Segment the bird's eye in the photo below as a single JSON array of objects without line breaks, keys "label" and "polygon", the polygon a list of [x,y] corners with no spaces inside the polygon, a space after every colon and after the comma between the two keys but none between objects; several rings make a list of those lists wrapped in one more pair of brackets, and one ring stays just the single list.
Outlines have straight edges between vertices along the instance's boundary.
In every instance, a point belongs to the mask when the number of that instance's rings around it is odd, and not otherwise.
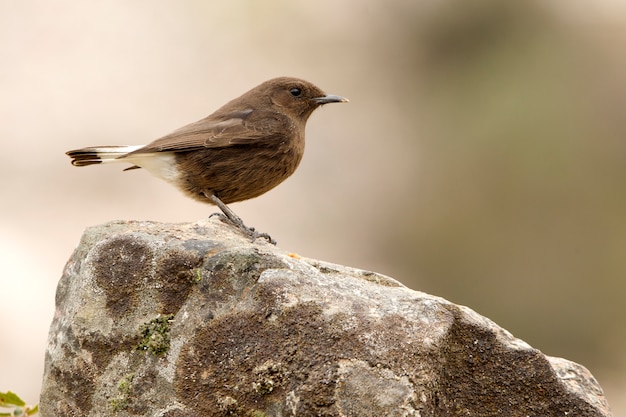
[{"label": "bird's eye", "polygon": [[295,97],[299,97],[300,96],[302,92],[300,88],[292,88],[290,91],[291,95]]}]

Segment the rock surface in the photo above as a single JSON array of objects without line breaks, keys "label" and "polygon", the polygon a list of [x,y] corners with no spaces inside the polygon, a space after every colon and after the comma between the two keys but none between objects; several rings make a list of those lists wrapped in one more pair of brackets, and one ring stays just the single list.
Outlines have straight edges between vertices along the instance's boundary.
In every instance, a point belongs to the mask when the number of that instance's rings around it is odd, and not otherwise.
[{"label": "rock surface", "polygon": [[141,416],[162,417],[219,416],[610,416],[610,412],[599,385],[584,367],[562,359],[548,357],[470,309],[430,295],[408,289],[396,281],[379,274],[297,257],[261,241],[251,243],[215,219],[193,224],[163,224],[147,222],[114,222],[88,229],[66,267],[57,289],[56,313],[50,330],[40,405],[42,416]]}]

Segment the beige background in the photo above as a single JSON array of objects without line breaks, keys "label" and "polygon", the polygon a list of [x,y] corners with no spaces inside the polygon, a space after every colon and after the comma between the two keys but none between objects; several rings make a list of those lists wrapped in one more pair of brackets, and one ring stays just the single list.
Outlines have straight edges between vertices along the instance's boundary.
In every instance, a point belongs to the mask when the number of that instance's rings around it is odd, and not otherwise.
[{"label": "beige background", "polygon": [[603,385],[616,415],[626,414],[626,287],[626,2],[605,0],[590,2],[567,0],[545,2],[362,0],[183,2],[152,0],[95,2],[26,0],[0,2],[0,172],[3,184],[0,217],[1,304],[0,391],[15,390],[31,403],[38,400],[48,327],[54,313],[54,290],[64,265],[86,227],[119,218],[174,222],[195,221],[215,211],[141,171],[121,172],[122,165],[74,169],[63,152],[88,145],[146,143],[182,125],[197,120],[262,81],[280,75],[298,76],[316,83],[327,92],[349,97],[350,104],[328,106],[312,115],[307,130],[307,152],[295,176],[262,197],[232,206],[249,224],[272,234],[284,249],[312,257],[386,273],[413,287],[469,306],[548,354],[567,358],[587,366]]}]

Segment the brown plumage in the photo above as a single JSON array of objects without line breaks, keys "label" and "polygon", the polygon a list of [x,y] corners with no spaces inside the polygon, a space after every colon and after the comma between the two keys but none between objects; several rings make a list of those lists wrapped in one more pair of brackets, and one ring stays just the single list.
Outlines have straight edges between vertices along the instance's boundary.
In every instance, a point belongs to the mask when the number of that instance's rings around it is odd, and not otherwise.
[{"label": "brown plumage", "polygon": [[229,221],[252,237],[264,236],[271,240],[268,235],[256,233],[253,228],[247,228],[226,204],[256,197],[275,187],[295,171],[303,155],[305,124],[312,112],[322,104],[348,101],[343,97],[325,94],[318,87],[304,80],[288,77],[280,77],[265,82],[226,104],[205,118],[180,128],[171,133],[144,146],[105,146],[85,148],[67,152],[75,166],[84,166],[106,162],[124,162],[132,165],[128,169],[143,168],[178,187],[192,198],[218,206]]}]

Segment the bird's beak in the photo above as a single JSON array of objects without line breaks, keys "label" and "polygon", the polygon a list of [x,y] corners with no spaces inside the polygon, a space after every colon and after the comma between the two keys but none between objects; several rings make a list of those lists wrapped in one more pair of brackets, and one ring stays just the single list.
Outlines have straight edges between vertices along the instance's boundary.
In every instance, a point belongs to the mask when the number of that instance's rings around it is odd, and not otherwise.
[{"label": "bird's beak", "polygon": [[350,101],[347,98],[335,95],[325,95],[325,96],[313,98],[314,101],[318,104],[337,103],[342,102],[346,102]]}]

